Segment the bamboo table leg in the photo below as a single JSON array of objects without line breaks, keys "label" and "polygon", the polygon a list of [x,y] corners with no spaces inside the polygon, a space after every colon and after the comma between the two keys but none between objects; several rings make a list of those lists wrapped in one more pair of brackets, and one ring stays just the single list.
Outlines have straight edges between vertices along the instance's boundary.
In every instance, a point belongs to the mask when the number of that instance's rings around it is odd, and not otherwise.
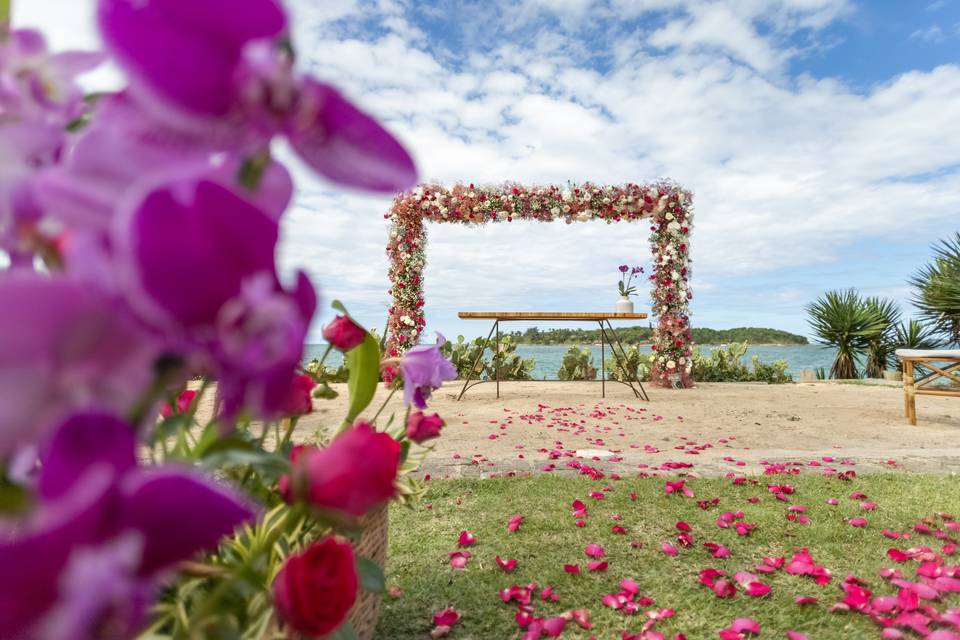
[{"label": "bamboo table leg", "polygon": [[908,422],[912,425],[916,425],[916,399],[914,381],[914,364],[911,359],[903,358],[903,379],[905,412],[905,416]]}]

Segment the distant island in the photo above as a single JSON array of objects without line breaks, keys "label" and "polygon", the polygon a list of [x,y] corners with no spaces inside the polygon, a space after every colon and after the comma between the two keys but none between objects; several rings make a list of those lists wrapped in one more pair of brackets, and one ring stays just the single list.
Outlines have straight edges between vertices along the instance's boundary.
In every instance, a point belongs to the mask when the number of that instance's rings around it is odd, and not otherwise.
[{"label": "distant island", "polygon": [[[809,343],[806,337],[775,329],[769,328],[741,327],[742,328],[722,329],[696,328],[692,330],[695,343],[706,345],[728,344],[735,342],[747,342],[752,345],[787,344],[803,345]],[[516,331],[507,333],[515,343],[543,345],[588,343],[596,343],[600,341],[600,331],[574,328],[559,328],[543,330],[534,327],[522,332]],[[616,328],[616,332],[624,344],[644,344],[652,341],[652,328],[639,326]]]}]

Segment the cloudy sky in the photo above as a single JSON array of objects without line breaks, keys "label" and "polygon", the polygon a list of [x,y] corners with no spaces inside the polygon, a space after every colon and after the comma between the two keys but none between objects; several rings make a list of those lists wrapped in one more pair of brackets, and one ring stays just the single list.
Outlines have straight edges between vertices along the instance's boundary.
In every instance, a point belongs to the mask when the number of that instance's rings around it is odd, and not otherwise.
[{"label": "cloudy sky", "polygon": [[[289,0],[297,52],[303,69],[329,80],[385,122],[414,152],[423,180],[444,182],[617,183],[670,177],[695,193],[693,323],[703,327],[769,326],[807,334],[803,306],[825,290],[853,286],[868,294],[897,298],[909,312],[906,278],[930,257],[930,244],[960,229],[960,0],[373,0]],[[617,264],[649,262],[646,225],[509,223],[476,228],[434,225],[429,230],[426,311],[430,329],[475,335],[485,328],[456,320],[458,309],[613,309]],[[390,199],[343,192],[293,166],[299,184],[296,205],[285,220],[281,259],[286,272],[305,267],[320,284],[325,300],[340,298],[370,326],[382,326],[389,301],[384,250]],[[57,49],[95,47],[91,0],[14,0],[14,24],[44,28]],[[107,68],[87,80],[105,87],[118,80]],[[642,288],[637,310],[650,307]]]}]

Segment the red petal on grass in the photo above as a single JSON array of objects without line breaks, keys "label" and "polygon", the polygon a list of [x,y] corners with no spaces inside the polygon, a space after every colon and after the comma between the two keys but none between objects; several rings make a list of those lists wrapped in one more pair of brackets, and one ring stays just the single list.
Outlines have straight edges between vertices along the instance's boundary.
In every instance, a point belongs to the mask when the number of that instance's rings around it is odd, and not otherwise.
[{"label": "red petal on grass", "polygon": [[562,633],[566,625],[566,620],[561,616],[555,616],[544,621],[542,630],[544,635],[548,637],[559,637]]},{"label": "red petal on grass", "polygon": [[839,504],[839,500],[838,500],[834,498],[829,498],[831,499],[826,500],[826,504],[833,506],[837,506]]},{"label": "red petal on grass", "polygon": [[818,601],[817,597],[807,596],[795,596],[795,603],[801,606],[813,604],[817,603]]},{"label": "red petal on grass", "polygon": [[867,510],[874,510],[876,509],[878,505],[876,503],[872,502],[861,502],[859,506],[864,509]]},{"label": "red petal on grass", "polygon": [[625,535],[627,532],[626,528],[620,525],[614,525],[611,530],[613,534]]},{"label": "red petal on grass", "polygon": [[760,625],[756,620],[748,618],[738,618],[733,621],[730,628],[739,633],[749,633],[759,635],[760,633]]},{"label": "red petal on grass", "polygon": [[716,581],[713,587],[713,590],[717,598],[725,598],[734,597],[736,590],[734,583],[724,579]]},{"label": "red petal on grass", "polygon": [[675,526],[677,530],[684,532],[688,532],[692,530],[689,524],[683,521],[678,521]]},{"label": "red petal on grass", "polygon": [[587,556],[595,558],[600,558],[604,557],[605,553],[603,548],[599,544],[593,543],[585,546],[584,552]]},{"label": "red petal on grass", "polygon": [[578,564],[564,564],[564,571],[570,574],[576,574],[580,573],[580,568]]},{"label": "red petal on grass", "polygon": [[633,595],[637,594],[639,591],[639,585],[632,579],[627,578],[620,582],[620,586],[621,590],[630,594]]},{"label": "red petal on grass", "polygon": [[503,571],[508,573],[513,571],[516,567],[518,562],[516,559],[510,559],[506,560],[502,559],[498,554],[495,558],[497,564]]},{"label": "red petal on grass", "polygon": [[573,501],[572,506],[574,513],[572,514],[576,517],[581,517],[586,515],[587,508],[585,504],[581,500],[577,499]]},{"label": "red petal on grass", "polygon": [[580,519],[575,521],[575,526],[579,527],[583,527],[587,525],[586,524],[585,520]]},{"label": "red petal on grass", "polygon": [[700,571],[698,581],[702,584],[711,588],[715,586],[717,577],[722,577],[727,575],[725,571],[714,568],[707,568]]},{"label": "red petal on grass", "polygon": [[798,632],[791,630],[786,630],[786,636],[787,640],[809,640],[808,636]]},{"label": "red petal on grass", "polygon": [[761,597],[770,593],[771,587],[768,585],[759,581],[753,581],[755,582],[750,582],[746,585],[745,590],[746,594],[753,597]]},{"label": "red petal on grass", "polygon": [[854,527],[861,528],[866,527],[868,523],[866,519],[861,517],[853,518],[848,520],[848,524]]},{"label": "red petal on grass", "polygon": [[590,491],[589,497],[596,500],[600,500],[605,498],[605,494],[601,492],[596,491],[592,491],[591,493]]},{"label": "red petal on grass", "polygon": [[605,561],[592,561],[588,563],[588,572],[599,572],[606,571],[608,567],[608,563]]},{"label": "red petal on grass", "polygon": [[467,547],[472,545],[477,542],[477,538],[472,534],[465,530],[460,533],[458,541],[458,546],[463,547]]},{"label": "red petal on grass", "polygon": [[901,563],[906,562],[909,558],[909,556],[901,550],[895,548],[891,548],[887,550],[887,555],[895,562]]},{"label": "red petal on grass", "polygon": [[471,555],[469,552],[453,551],[455,552],[449,552],[450,558],[450,564],[453,569],[462,569],[466,566]]},{"label": "red petal on grass", "polygon": [[661,546],[663,553],[671,557],[675,557],[678,553],[678,549],[671,544],[666,542],[661,544]]},{"label": "red petal on grass", "polygon": [[456,610],[451,607],[449,607],[433,615],[433,624],[438,626],[441,625],[451,626],[457,623],[460,619],[460,615]]},{"label": "red petal on grass", "polygon": [[508,532],[516,532],[519,528],[524,519],[524,515],[515,515],[510,518],[508,524]]},{"label": "red petal on grass", "polygon": [[572,620],[574,622],[583,629],[592,630],[593,626],[590,620],[590,612],[586,609],[576,609],[569,612]]},{"label": "red petal on grass", "polygon": [[720,558],[730,557],[731,553],[729,549],[723,545],[718,543],[708,542],[703,544],[703,546],[708,549],[713,557]]}]

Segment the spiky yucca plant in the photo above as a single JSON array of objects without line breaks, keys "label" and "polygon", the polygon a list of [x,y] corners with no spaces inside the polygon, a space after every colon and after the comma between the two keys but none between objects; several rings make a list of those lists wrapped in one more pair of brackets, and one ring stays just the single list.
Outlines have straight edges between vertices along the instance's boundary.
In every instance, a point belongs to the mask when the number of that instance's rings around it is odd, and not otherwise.
[{"label": "spiky yucca plant", "polygon": [[836,379],[849,379],[859,377],[856,365],[856,357],[864,353],[872,340],[884,332],[885,322],[876,309],[866,304],[859,294],[852,288],[845,291],[829,291],[806,307],[809,317],[809,323],[819,343],[836,348],[837,352],[829,374]]},{"label": "spiky yucca plant", "polygon": [[920,310],[922,315],[948,343],[960,344],[960,231],[951,238],[946,239],[934,247],[934,260],[920,269],[908,282],[914,287],[912,303]]},{"label": "spiky yucca plant", "polygon": [[901,311],[893,301],[876,297],[871,297],[864,300],[865,305],[875,311],[882,320],[884,327],[882,331],[871,339],[867,346],[866,377],[873,378],[882,378],[884,371],[893,365],[897,324],[900,320]]},{"label": "spiky yucca plant", "polygon": [[[922,323],[916,319],[912,318],[907,321],[903,321],[898,324],[896,328],[895,343],[895,348],[900,349],[938,349],[941,345],[941,341],[938,339],[936,329]],[[919,367],[914,367],[915,371],[919,371]]]}]

